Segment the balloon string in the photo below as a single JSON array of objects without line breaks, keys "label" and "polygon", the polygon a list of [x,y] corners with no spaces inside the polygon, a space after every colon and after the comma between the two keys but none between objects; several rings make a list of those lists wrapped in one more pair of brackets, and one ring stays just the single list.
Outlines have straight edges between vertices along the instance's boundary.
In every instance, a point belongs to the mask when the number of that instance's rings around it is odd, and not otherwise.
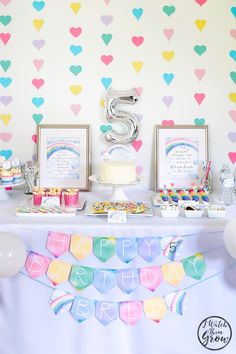
[{"label": "balloon string", "polygon": [[[220,275],[233,268],[236,267],[236,262],[233,263],[226,267],[222,270],[203,279],[193,284],[182,289],[182,291],[185,291],[190,289],[213,278]],[[42,285],[52,290],[55,290],[56,288],[57,287],[53,287],[37,279],[31,277],[25,273],[21,271],[19,273],[24,276],[33,280],[41,285]],[[66,291],[64,291],[68,294],[72,294]],[[163,297],[167,295],[166,293]],[[77,296],[76,294],[75,296]]]}]

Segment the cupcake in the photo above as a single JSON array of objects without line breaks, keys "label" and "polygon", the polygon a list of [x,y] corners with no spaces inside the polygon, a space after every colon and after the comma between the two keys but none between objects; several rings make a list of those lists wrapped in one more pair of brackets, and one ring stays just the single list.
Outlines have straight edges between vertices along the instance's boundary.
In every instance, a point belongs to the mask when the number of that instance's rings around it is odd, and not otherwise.
[{"label": "cupcake", "polygon": [[196,193],[192,193],[191,197],[193,201],[195,201],[197,204],[199,201],[199,195]]},{"label": "cupcake", "polygon": [[1,175],[1,180],[3,184],[9,184],[13,182],[13,175],[11,171],[12,170],[2,170]]},{"label": "cupcake", "polygon": [[57,187],[53,187],[52,189],[51,187],[47,193],[48,196],[51,197],[58,197],[60,201],[60,205],[62,201],[62,192],[61,188]]},{"label": "cupcake", "polygon": [[64,193],[64,200],[65,206],[76,206],[78,202],[79,198],[79,190],[77,189],[67,189]]},{"label": "cupcake", "polygon": [[20,168],[15,167],[11,169],[11,171],[13,175],[13,182],[17,182],[21,180],[22,177],[22,173]]},{"label": "cupcake", "polygon": [[46,195],[45,189],[44,188],[40,188],[36,187],[35,189],[34,187],[33,194],[33,204],[36,206],[40,206],[42,202],[42,197]]},{"label": "cupcake", "polygon": [[187,192],[183,190],[181,192],[180,190],[180,195],[182,200],[185,201],[189,201],[190,199],[188,192]]},{"label": "cupcake", "polygon": [[160,195],[161,199],[164,204],[168,204],[169,200],[169,197],[167,193],[163,191],[160,193]]},{"label": "cupcake", "polygon": [[172,201],[174,204],[178,204],[179,198],[178,194],[176,193],[178,192],[171,191],[170,193],[170,197]]}]

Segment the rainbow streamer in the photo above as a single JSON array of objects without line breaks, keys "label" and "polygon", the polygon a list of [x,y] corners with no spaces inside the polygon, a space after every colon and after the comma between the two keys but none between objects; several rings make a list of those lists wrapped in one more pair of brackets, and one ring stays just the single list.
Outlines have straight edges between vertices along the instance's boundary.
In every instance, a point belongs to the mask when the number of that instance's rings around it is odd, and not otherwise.
[{"label": "rainbow streamer", "polygon": [[183,244],[183,239],[181,237],[177,236],[171,239],[171,240],[166,246],[163,252],[163,255],[167,258],[172,261],[174,261],[175,257],[176,257],[177,251]]}]

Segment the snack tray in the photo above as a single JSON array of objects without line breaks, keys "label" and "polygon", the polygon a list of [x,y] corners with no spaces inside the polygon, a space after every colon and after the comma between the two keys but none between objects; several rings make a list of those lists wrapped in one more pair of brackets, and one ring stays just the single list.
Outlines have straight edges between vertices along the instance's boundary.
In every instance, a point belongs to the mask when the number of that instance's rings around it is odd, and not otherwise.
[{"label": "snack tray", "polygon": [[[152,207],[150,202],[141,202],[139,203],[145,204],[147,210],[143,211],[145,212],[135,213],[127,213],[127,216],[130,217],[142,217],[153,216],[153,212]],[[96,202],[88,202],[86,205],[85,211],[85,215],[90,216],[107,216],[107,212],[99,212],[97,213],[92,210],[94,205]],[[123,210],[119,208],[119,204],[122,203],[129,205],[131,203],[137,203],[139,202],[127,201],[129,202],[125,201],[124,202],[120,201],[121,202],[113,202],[117,204],[117,208],[111,209],[114,210]],[[97,202],[99,203],[104,203],[102,202]]]},{"label": "snack tray", "polygon": [[47,207],[25,206],[21,206],[23,207],[18,207],[16,210],[16,216],[25,216],[30,217],[28,216],[39,217],[72,217],[76,216],[76,210],[75,208],[55,207],[57,206],[51,207]]}]

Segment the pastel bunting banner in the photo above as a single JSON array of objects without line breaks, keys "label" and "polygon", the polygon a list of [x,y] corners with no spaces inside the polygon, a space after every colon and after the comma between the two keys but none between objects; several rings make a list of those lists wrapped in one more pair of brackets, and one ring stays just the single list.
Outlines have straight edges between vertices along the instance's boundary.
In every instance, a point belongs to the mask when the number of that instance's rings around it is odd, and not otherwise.
[{"label": "pastel bunting banner", "polygon": [[53,284],[57,285],[64,282],[69,281],[76,290],[80,291],[92,285],[102,294],[108,293],[113,287],[118,286],[122,292],[128,294],[135,290],[140,285],[150,291],[155,291],[163,281],[173,286],[178,286],[186,276],[199,280],[201,280],[206,270],[206,264],[203,255],[199,253],[185,258],[181,261],[174,261],[162,264],[161,266],[147,266],[139,268],[115,269],[105,269],[95,268],[79,265],[73,265],[57,259],[52,259],[34,252],[29,252],[28,256],[25,263],[25,267],[28,274],[31,278],[35,278],[46,275]]},{"label": "pastel bunting banner", "polygon": [[161,321],[168,311],[179,315],[183,315],[187,307],[187,296],[185,290],[179,290],[168,294],[163,297],[157,296],[143,300],[137,300],[117,302],[105,301],[99,301],[78,296],[68,293],[62,290],[53,290],[53,291],[49,300],[49,304],[51,308],[56,315],[63,312],[69,312],[77,322],[82,322],[90,318],[94,317],[101,323],[106,326],[119,318],[123,322],[128,325],[134,325],[140,320],[145,317],[157,323]]},{"label": "pastel bunting banner", "polygon": [[49,251],[54,257],[58,257],[69,251],[77,260],[82,261],[92,254],[102,262],[106,262],[116,254],[124,263],[129,263],[138,255],[147,262],[151,262],[163,252],[163,255],[172,262],[179,254],[180,249],[183,244],[183,240],[180,236],[166,237],[152,237],[136,238],[128,237],[124,238],[106,237],[95,237],[77,234],[73,234],[71,235],[63,233],[50,231],[48,234],[47,242],[46,246]]}]

